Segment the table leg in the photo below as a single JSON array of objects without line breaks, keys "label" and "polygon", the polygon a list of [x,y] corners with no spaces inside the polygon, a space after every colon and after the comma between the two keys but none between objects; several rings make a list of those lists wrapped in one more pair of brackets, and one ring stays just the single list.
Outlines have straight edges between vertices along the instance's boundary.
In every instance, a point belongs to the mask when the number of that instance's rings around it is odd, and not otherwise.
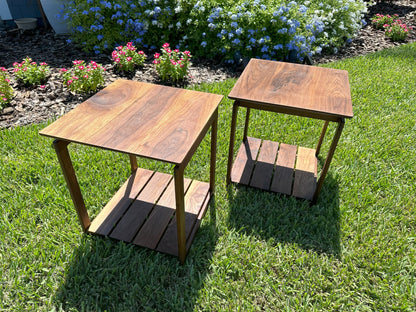
[{"label": "table leg", "polygon": [[177,233],[178,243],[178,251],[179,259],[182,264],[185,262],[186,254],[186,240],[185,225],[184,188],[184,169],[180,164],[179,166],[175,166],[174,171],[175,192],[176,210]]},{"label": "table leg", "polygon": [[211,128],[211,146],[210,167],[210,191],[212,195],[214,194],[215,190],[215,178],[216,160],[217,140],[218,117],[218,116],[218,107],[215,113]]},{"label": "table leg", "polygon": [[243,139],[244,141],[247,140],[248,128],[250,115],[251,109],[249,108],[247,108],[246,113],[245,125],[244,130],[244,134]]},{"label": "table leg", "polygon": [[131,171],[133,172],[138,169],[137,159],[135,155],[129,154],[130,161],[131,167]]},{"label": "table leg", "polygon": [[235,101],[233,105],[232,117],[230,135],[229,152],[227,168],[226,185],[230,184],[231,180],[231,171],[232,167],[234,150],[235,138],[236,123],[238,110],[238,106],[239,106],[237,101]]},{"label": "table leg", "polygon": [[315,204],[317,200],[319,194],[323,185],[324,180],[327,173],[337,145],[343,129],[345,122],[344,118],[342,118],[338,123],[338,125],[332,142],[329,150],[317,184],[316,188],[312,202],[312,204]]},{"label": "table leg", "polygon": [[59,140],[55,140],[53,144],[62,170],[74,205],[76,209],[80,223],[84,232],[86,232],[91,223],[85,205],[81,192],[71,160],[67,147],[70,142]]},{"label": "table leg", "polygon": [[329,122],[330,121],[325,121],[325,123],[321,133],[321,135],[316,148],[316,157],[318,157],[320,150],[321,146],[323,142],[324,137],[326,133]]}]

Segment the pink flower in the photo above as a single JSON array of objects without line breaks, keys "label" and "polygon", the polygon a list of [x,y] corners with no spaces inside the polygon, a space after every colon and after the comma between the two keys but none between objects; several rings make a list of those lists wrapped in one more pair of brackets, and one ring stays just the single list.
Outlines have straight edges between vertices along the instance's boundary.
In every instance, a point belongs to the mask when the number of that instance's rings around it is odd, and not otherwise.
[{"label": "pink flower", "polygon": [[78,67],[81,71],[82,70],[84,69],[84,65],[83,67],[82,65]]},{"label": "pink flower", "polygon": [[86,74],[82,76],[84,77],[82,78],[88,79],[89,76]]},{"label": "pink flower", "polygon": [[19,72],[21,70],[18,68],[14,68],[13,72]]},{"label": "pink flower", "polygon": [[169,47],[169,43],[164,43],[162,47],[164,48],[168,48]]},{"label": "pink flower", "polygon": [[76,76],[73,76],[72,78],[73,80],[77,80],[80,79]]},{"label": "pink flower", "polygon": [[43,90],[47,87],[44,85],[40,85],[39,88]]},{"label": "pink flower", "polygon": [[175,53],[179,53],[180,52],[179,49],[175,49],[174,51]]},{"label": "pink flower", "polygon": [[72,84],[73,83],[73,79],[72,81],[71,79],[67,81],[67,84],[68,86]]},{"label": "pink flower", "polygon": [[9,99],[6,98],[1,99],[5,102]]},{"label": "pink flower", "polygon": [[160,61],[155,59],[153,62],[153,64],[160,64]]},{"label": "pink flower", "polygon": [[190,51],[185,51],[183,52],[186,56],[191,57],[191,55]]},{"label": "pink flower", "polygon": [[26,71],[27,71],[27,69],[29,68],[25,67],[21,70]]},{"label": "pink flower", "polygon": [[128,57],[126,58],[127,62],[128,62],[132,61],[132,57]]},{"label": "pink flower", "polygon": [[40,63],[41,66],[45,66],[49,65],[45,62]]},{"label": "pink flower", "polygon": [[155,59],[158,59],[160,57],[160,53],[155,53],[154,56]]},{"label": "pink flower", "polygon": [[119,63],[120,62],[120,58],[116,58],[114,61],[115,63]]},{"label": "pink flower", "polygon": [[8,83],[10,83],[10,79],[6,79],[4,80]]},{"label": "pink flower", "polygon": [[176,65],[177,64],[174,60],[170,60],[170,61],[172,65]]},{"label": "pink flower", "polygon": [[142,51],[138,51],[137,53],[141,55],[145,55],[146,54]]},{"label": "pink flower", "polygon": [[60,70],[62,73],[67,72],[67,69],[65,68],[63,68]]}]

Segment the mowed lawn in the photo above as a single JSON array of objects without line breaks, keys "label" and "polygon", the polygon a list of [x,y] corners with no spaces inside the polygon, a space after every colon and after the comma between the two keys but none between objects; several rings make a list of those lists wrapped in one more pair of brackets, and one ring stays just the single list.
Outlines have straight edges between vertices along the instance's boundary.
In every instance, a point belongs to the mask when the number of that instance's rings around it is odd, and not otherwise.
[{"label": "mowed lawn", "polygon": [[[225,182],[232,103],[226,96],[219,107],[216,195],[194,241],[185,264],[181,266],[177,258],[105,238],[83,234],[50,139],[37,135],[47,124],[0,130],[0,203],[0,311],[416,311],[416,305],[416,75],[416,43],[326,65],[328,67],[347,70],[350,78],[354,115],[346,124],[317,204],[311,207],[308,202],[235,185],[226,186]],[[107,202],[128,176],[130,168],[128,156],[72,144],[70,151],[89,213],[93,218]],[[249,136],[309,147],[316,145],[324,121],[256,111],[252,111]],[[207,135],[184,174],[189,177],[208,181],[210,142]],[[228,95],[236,80],[232,79],[225,82],[192,87],[197,90]],[[170,166],[139,158],[139,166],[169,172]],[[335,125],[330,125],[322,152],[328,151]],[[244,109],[240,109],[237,138],[241,138],[243,131]]]}]

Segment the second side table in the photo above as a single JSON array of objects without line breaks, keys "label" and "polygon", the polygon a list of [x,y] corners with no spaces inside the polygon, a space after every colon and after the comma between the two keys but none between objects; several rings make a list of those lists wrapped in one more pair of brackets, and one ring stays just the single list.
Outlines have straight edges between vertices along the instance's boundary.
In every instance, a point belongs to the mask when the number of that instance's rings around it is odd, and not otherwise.
[{"label": "second side table", "polygon": [[[353,118],[352,105],[347,71],[304,65],[255,59],[251,59],[230,93],[229,98],[234,100],[231,126],[229,154],[227,172],[227,183],[233,182],[269,191],[277,192],[316,202],[322,186],[344,126],[345,118]],[[250,109],[256,109],[280,113],[320,119],[325,121],[316,149],[302,147],[253,138],[247,136],[250,114]],[[317,178],[317,159],[329,122],[336,122],[338,125],[318,180]],[[243,139],[235,161],[233,161],[238,107],[247,107]]]}]

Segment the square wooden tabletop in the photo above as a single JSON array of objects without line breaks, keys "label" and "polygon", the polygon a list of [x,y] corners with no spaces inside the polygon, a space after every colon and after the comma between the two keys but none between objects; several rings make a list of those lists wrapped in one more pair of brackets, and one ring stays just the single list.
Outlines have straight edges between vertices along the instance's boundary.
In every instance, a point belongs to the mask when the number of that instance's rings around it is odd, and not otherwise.
[{"label": "square wooden tabletop", "polygon": [[219,95],[158,85],[128,80],[119,79],[105,88],[42,130],[39,134],[62,140],[79,143],[177,164],[181,164],[196,142],[207,128],[209,122],[223,97]]},{"label": "square wooden tabletop", "polygon": [[353,116],[349,83],[347,71],[306,65],[255,59],[251,59],[229,95],[231,99],[238,100],[253,108],[266,109],[297,115],[326,119],[349,118]]}]

